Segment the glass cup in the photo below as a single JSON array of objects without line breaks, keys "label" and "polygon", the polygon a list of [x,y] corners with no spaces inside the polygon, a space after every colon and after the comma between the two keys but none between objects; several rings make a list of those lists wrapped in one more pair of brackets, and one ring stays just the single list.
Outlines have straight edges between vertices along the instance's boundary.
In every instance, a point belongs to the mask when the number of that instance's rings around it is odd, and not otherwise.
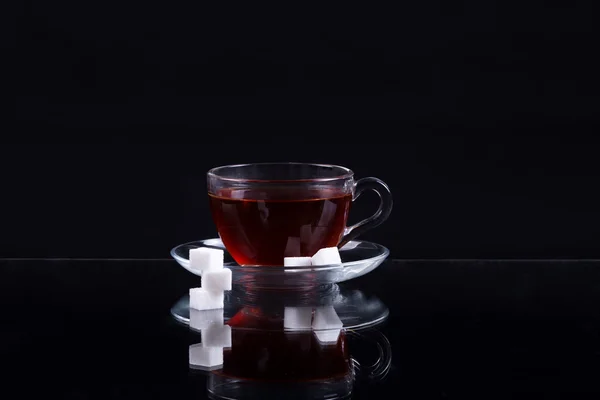
[{"label": "glass cup", "polygon": [[[211,169],[206,175],[211,213],[221,240],[235,261],[242,266],[283,266],[284,257],[311,257],[321,248],[336,246],[340,247],[367,231],[379,225],[387,219],[392,209],[392,197],[388,186],[381,180],[370,176],[355,181],[353,172],[344,166],[290,162],[286,163],[266,163],[231,165]],[[376,191],[381,201],[379,207],[373,215],[351,226],[347,226],[348,215],[353,202],[367,189]]]}]

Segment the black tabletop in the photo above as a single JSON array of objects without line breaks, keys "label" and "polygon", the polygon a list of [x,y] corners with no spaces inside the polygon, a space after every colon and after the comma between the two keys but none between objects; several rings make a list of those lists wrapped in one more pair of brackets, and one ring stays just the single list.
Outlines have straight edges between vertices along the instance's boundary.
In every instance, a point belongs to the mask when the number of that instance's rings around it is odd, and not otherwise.
[{"label": "black tabletop", "polygon": [[[387,320],[375,328],[391,344],[391,366],[384,378],[370,381],[356,377],[352,398],[415,398],[434,399],[585,398],[600,395],[598,380],[600,365],[600,261],[414,261],[388,260],[372,273],[340,285],[343,289],[356,290],[381,300],[391,311]],[[200,281],[172,260],[22,260],[0,260],[0,308],[3,322],[0,332],[0,357],[3,368],[2,398],[122,399],[151,398],[206,398],[209,374],[189,369],[188,348],[199,339],[188,327],[174,320],[169,308]],[[363,357],[361,341],[349,341],[349,352],[352,357]]]}]

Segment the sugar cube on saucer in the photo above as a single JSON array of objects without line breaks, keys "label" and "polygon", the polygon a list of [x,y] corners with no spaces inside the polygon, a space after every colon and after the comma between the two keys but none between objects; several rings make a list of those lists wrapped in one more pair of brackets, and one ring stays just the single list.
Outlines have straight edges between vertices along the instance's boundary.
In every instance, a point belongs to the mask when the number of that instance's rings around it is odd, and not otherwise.
[{"label": "sugar cube on saucer", "polygon": [[337,247],[326,247],[328,248],[323,248],[317,251],[312,257],[312,265],[322,265],[341,264],[341,259],[339,251]]},{"label": "sugar cube on saucer", "polygon": [[223,268],[224,260],[224,251],[221,249],[202,247],[189,249],[189,262],[190,268],[203,272],[209,270],[217,270]]},{"label": "sugar cube on saucer", "polygon": [[313,331],[319,343],[323,345],[333,345],[337,344],[341,330],[342,329],[337,329],[317,330]]},{"label": "sugar cube on saucer", "polygon": [[297,330],[311,330],[312,315],[312,311],[313,311],[311,307],[284,307],[284,329]]},{"label": "sugar cube on saucer", "polygon": [[217,292],[232,289],[232,271],[228,268],[224,268],[220,269],[210,269],[203,272],[202,277],[202,287],[211,292]]},{"label": "sugar cube on saucer", "polygon": [[208,327],[212,324],[218,324],[223,325],[224,321],[224,311],[221,307],[220,309],[200,310],[190,308],[189,313],[189,328],[196,330],[200,330],[204,329]]},{"label": "sugar cube on saucer", "polygon": [[231,327],[222,323],[214,323],[201,330],[201,335],[202,345],[207,347],[231,348],[232,344],[232,338]]},{"label": "sugar cube on saucer", "polygon": [[311,266],[312,262],[311,257],[284,257],[284,266]]},{"label": "sugar cube on saucer", "polygon": [[206,347],[201,344],[196,344],[189,346],[189,363],[190,367],[207,370],[217,369],[223,365],[223,348],[215,347]]},{"label": "sugar cube on saucer", "polygon": [[315,309],[312,325],[312,330],[324,330],[339,329],[343,327],[343,324],[336,312],[333,306],[325,306],[323,307],[319,307]]},{"label": "sugar cube on saucer", "polygon": [[224,292],[222,291],[215,292],[209,291],[201,287],[191,288],[189,291],[189,307],[193,309],[199,310],[203,310],[220,309],[224,308]]}]

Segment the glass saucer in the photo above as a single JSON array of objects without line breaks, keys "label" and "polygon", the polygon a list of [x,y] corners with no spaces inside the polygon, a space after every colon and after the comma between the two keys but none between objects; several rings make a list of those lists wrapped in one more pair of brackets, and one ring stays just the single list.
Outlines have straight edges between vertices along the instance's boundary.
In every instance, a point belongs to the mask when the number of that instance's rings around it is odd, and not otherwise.
[{"label": "glass saucer", "polygon": [[[344,329],[361,330],[373,327],[384,322],[389,317],[389,308],[376,296],[369,295],[358,289],[347,289],[336,284],[321,286],[310,291],[270,290],[249,291],[239,287],[225,293],[224,307],[222,315],[225,323],[242,309],[250,307],[275,315],[282,312],[287,307],[317,307],[332,306],[343,324]],[[190,320],[189,295],[186,294],[171,307],[171,315],[179,322],[189,326]]]},{"label": "glass saucer", "polygon": [[179,245],[172,249],[170,254],[179,264],[193,274],[201,276],[201,271],[190,268],[189,257],[190,249],[202,247],[223,249],[225,253],[225,267],[230,268],[234,285],[246,285],[255,288],[315,287],[319,285],[337,283],[356,278],[366,274],[378,267],[389,256],[389,250],[383,246],[369,241],[350,241],[340,249],[342,264],[305,267],[295,267],[273,266],[266,267],[256,266],[241,266],[235,263],[220,239],[207,239]]}]

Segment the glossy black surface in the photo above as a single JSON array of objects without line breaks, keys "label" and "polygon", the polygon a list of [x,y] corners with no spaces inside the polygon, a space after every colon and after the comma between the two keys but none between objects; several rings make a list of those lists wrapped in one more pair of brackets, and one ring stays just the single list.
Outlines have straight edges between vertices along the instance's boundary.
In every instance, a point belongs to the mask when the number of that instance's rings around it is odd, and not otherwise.
[{"label": "glossy black surface", "polygon": [[[392,366],[385,380],[375,384],[357,382],[353,398],[419,398],[430,399],[593,398],[599,394],[600,346],[600,262],[555,262],[389,261],[368,275],[343,285],[378,296],[390,308],[390,318],[380,329],[391,342]],[[170,317],[169,308],[199,280],[170,260],[0,260],[0,309],[2,316],[0,335],[0,358],[3,369],[1,398],[121,399],[154,398],[201,399],[206,397],[206,376],[188,369],[188,346],[198,338]],[[358,354],[366,351],[354,344],[349,353]]]}]

